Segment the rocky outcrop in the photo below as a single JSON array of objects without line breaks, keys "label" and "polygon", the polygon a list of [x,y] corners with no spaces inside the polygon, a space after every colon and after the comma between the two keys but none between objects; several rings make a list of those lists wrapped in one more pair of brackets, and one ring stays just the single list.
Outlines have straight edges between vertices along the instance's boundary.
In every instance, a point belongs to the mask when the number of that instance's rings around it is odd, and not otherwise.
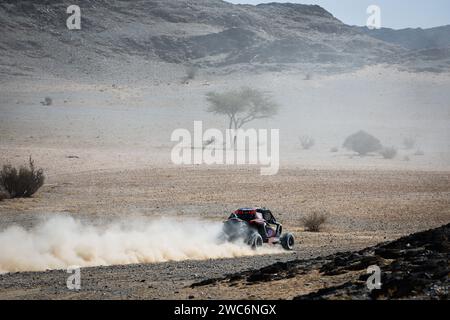
[{"label": "rocky outcrop", "polygon": [[351,65],[359,66],[384,60],[399,53],[402,49],[364,34],[343,23],[320,6],[272,3],[255,6],[245,5],[234,5],[220,0],[145,0],[127,1],[81,0],[77,2],[81,9],[81,30],[73,31],[66,29],[67,7],[74,2],[67,0],[50,1],[8,0],[0,2],[0,22],[3,31],[0,41],[0,72],[7,73],[30,74],[34,71],[57,75],[69,73],[73,76],[81,73],[100,74],[105,71],[112,72],[116,67],[119,74],[130,65],[156,63],[193,64],[206,68],[220,68],[238,65],[264,66],[271,64],[287,64],[294,68],[296,63],[309,63],[320,64],[339,63],[343,69]]},{"label": "rocky outcrop", "polygon": [[[338,285],[324,288],[306,295],[297,296],[295,299],[303,300],[320,299],[448,299],[449,278],[450,272],[450,224],[439,228],[414,234],[389,243],[382,244],[356,252],[337,253],[331,256],[318,258],[310,260],[296,260],[284,263],[277,263],[263,268],[230,275],[222,278],[206,280],[202,282],[193,284],[192,287],[204,286],[219,282],[232,284],[237,281],[242,281],[248,284],[267,282],[298,277],[317,270],[323,278],[339,276],[348,280]],[[375,265],[381,268],[381,289],[369,290],[367,286],[367,280],[370,275],[366,272],[368,267]]]}]

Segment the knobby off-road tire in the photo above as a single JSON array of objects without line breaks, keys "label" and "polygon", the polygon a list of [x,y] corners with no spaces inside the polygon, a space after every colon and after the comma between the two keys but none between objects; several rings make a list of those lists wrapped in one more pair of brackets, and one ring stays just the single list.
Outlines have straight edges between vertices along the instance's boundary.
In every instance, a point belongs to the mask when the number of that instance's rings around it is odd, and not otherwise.
[{"label": "knobby off-road tire", "polygon": [[290,251],[294,249],[295,241],[294,235],[290,233],[285,233],[281,238],[281,244],[284,249]]}]

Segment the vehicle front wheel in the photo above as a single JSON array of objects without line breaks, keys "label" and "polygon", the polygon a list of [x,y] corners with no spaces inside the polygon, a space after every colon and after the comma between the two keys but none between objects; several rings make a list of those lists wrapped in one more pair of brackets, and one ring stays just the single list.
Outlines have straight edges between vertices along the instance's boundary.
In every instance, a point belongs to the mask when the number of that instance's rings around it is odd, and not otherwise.
[{"label": "vehicle front wheel", "polygon": [[286,250],[292,250],[294,249],[295,239],[294,235],[290,233],[286,233],[288,234],[284,234],[281,239],[281,243],[282,247]]}]

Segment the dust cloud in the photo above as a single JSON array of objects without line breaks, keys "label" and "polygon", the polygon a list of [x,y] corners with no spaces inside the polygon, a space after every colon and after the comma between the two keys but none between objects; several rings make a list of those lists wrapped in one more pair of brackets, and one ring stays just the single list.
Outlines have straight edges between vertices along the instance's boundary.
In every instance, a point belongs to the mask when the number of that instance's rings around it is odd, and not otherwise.
[{"label": "dust cloud", "polygon": [[190,219],[161,218],[153,219],[132,219],[128,221],[115,221],[102,226],[96,226],[76,219],[70,216],[57,216],[45,220],[28,230],[19,226],[11,226],[0,232],[0,273],[27,271],[43,271],[49,269],[64,269],[70,266],[90,267],[95,266],[120,265],[142,263],[153,263],[171,261],[229,258],[277,253],[282,253],[281,249],[270,247],[253,250],[243,243],[225,243],[218,240],[221,229],[221,223]]}]

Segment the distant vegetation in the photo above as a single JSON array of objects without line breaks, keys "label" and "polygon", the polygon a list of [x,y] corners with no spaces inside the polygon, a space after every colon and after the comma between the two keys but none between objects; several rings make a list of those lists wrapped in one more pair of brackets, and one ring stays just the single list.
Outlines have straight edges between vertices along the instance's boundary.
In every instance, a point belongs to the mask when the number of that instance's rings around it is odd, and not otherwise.
[{"label": "distant vegetation", "polygon": [[190,66],[186,68],[186,81],[195,79],[198,73],[198,68],[194,66]]},{"label": "distant vegetation", "polygon": [[378,139],[364,131],[360,131],[348,137],[344,142],[343,147],[349,150],[356,152],[361,156],[365,156],[369,153],[378,151],[382,149],[382,145]]},{"label": "distant vegetation", "polygon": [[305,229],[310,232],[320,232],[322,228],[323,224],[325,224],[326,223],[328,219],[328,215],[324,212],[314,212],[309,214],[301,219],[302,224]]},{"label": "distant vegetation", "polygon": [[34,162],[30,156],[28,166],[22,166],[18,169],[15,168],[9,165],[4,165],[2,170],[0,172],[0,185],[2,189],[6,190],[11,198],[30,197],[37,192],[40,187],[44,184],[45,178],[44,174],[42,169],[35,169]]},{"label": "distant vegetation", "polygon": [[414,155],[417,156],[423,156],[426,154],[420,149],[418,149],[415,153]]},{"label": "distant vegetation", "polygon": [[406,137],[403,142],[405,149],[410,150],[414,148],[415,148],[416,144],[416,139],[412,137]]},{"label": "distant vegetation", "polygon": [[301,144],[303,149],[305,150],[309,150],[311,148],[315,145],[315,139],[309,136],[301,136],[300,139]]},{"label": "distant vegetation", "polygon": [[223,115],[228,118],[229,126],[228,124],[229,129],[240,129],[246,124],[255,120],[260,119],[270,118],[276,115],[279,108],[278,104],[273,101],[271,96],[264,92],[246,87],[236,90],[234,90],[222,93],[211,92],[207,94],[207,100],[209,104],[207,111],[214,114]]},{"label": "distant vegetation", "polygon": [[394,147],[384,147],[380,152],[384,159],[392,159],[396,157],[397,155],[397,149]]},{"label": "distant vegetation", "polygon": [[54,103],[53,102],[52,98],[49,97],[45,97],[44,99],[45,100],[40,103],[44,106],[50,106]]}]

